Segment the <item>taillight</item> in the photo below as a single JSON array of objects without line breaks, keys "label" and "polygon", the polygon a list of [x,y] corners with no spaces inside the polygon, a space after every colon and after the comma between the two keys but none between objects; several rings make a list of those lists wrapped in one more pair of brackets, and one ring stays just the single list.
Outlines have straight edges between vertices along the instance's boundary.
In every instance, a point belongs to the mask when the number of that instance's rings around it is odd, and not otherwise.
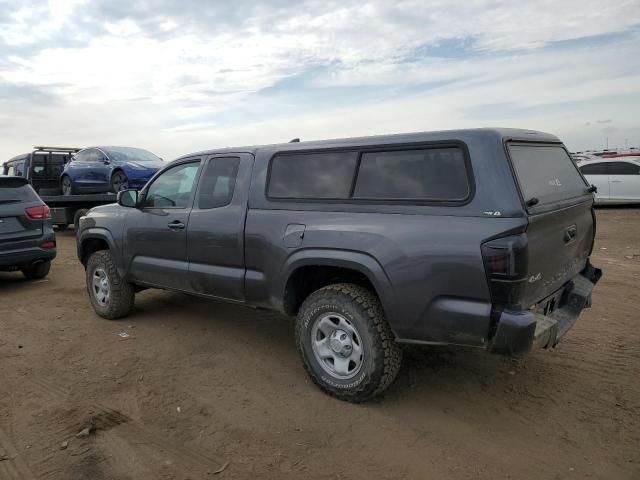
[{"label": "taillight", "polygon": [[36,220],[39,219],[46,219],[51,218],[50,209],[47,205],[41,205],[39,206],[29,207],[25,209],[25,215],[30,219]]},{"label": "taillight", "polygon": [[55,248],[56,246],[56,242],[54,241],[46,241],[40,244],[40,246],[41,248],[46,249],[51,248]]},{"label": "taillight", "polygon": [[526,234],[520,234],[500,238],[484,243],[481,248],[486,271],[489,276],[502,279],[516,279],[521,278],[526,274],[528,255]]},{"label": "taillight", "polygon": [[509,304],[516,304],[521,296],[526,285],[528,262],[528,245],[527,236],[524,234],[512,235],[495,239],[482,244],[481,250],[486,273],[490,282],[492,299],[494,303]]}]

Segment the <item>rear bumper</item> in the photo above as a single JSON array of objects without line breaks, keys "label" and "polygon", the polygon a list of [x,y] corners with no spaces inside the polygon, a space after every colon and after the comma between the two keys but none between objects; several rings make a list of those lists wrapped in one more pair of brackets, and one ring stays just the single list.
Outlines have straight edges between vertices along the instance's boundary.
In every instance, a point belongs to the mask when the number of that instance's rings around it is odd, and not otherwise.
[{"label": "rear bumper", "polygon": [[0,270],[9,268],[10,267],[17,267],[26,266],[39,261],[53,260],[56,256],[56,249],[54,248],[46,249],[34,248],[28,250],[10,253],[5,253],[0,255]]},{"label": "rear bumper", "polygon": [[0,257],[0,270],[13,270],[13,267],[21,267],[26,266],[38,261],[55,259],[56,254],[56,248],[40,248],[42,242],[55,241],[55,236],[50,226],[48,227],[49,233],[37,238],[1,244]]},{"label": "rear bumper", "polygon": [[501,312],[495,334],[489,348],[492,353],[511,355],[521,355],[538,348],[553,348],[573,325],[584,308],[590,307],[591,301],[591,293],[602,274],[601,270],[594,267],[589,263],[585,269],[571,280],[558,292],[553,296],[557,301],[557,306],[549,313],[545,314],[538,311],[515,311],[505,310]]}]

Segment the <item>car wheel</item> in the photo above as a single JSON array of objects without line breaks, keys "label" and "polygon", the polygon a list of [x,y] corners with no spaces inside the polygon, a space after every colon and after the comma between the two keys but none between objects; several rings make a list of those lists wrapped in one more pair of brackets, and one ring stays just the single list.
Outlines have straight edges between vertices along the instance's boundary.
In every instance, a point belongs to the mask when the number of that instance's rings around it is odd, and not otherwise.
[{"label": "car wheel", "polygon": [[42,262],[26,267],[21,270],[24,276],[28,279],[33,280],[37,279],[41,279],[47,276],[50,270],[51,263],[49,259],[46,261]]},{"label": "car wheel", "polygon": [[134,304],[135,294],[133,285],[123,280],[119,274],[110,251],[103,250],[92,253],[88,260],[86,270],[86,284],[91,304],[98,315],[106,319],[117,319],[128,315]]},{"label": "car wheel", "polygon": [[129,188],[128,183],[128,179],[125,173],[121,171],[118,171],[113,174],[111,181],[111,189],[114,193],[118,193],[119,191],[124,190]]},{"label": "car wheel", "polygon": [[327,393],[342,400],[358,403],[371,399],[386,390],[396,377],[401,364],[402,352],[385,318],[379,301],[375,295],[364,287],[352,284],[333,284],[316,291],[307,298],[299,310],[296,325],[296,343],[306,369],[314,382]]},{"label": "car wheel", "polygon": [[67,196],[75,194],[75,189],[74,191],[73,183],[70,177],[65,175],[62,179],[61,184],[62,193]]}]

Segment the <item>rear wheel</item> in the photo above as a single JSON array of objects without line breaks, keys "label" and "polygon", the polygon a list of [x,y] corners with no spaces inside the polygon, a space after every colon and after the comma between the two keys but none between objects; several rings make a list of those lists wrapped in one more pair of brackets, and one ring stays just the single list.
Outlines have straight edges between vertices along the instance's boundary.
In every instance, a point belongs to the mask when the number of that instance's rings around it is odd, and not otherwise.
[{"label": "rear wheel", "polygon": [[134,304],[135,294],[133,285],[123,280],[119,275],[110,251],[103,250],[92,253],[88,260],[86,270],[86,281],[87,289],[91,303],[96,313],[100,316],[107,319],[117,319],[128,315]]},{"label": "rear wheel", "polygon": [[118,171],[113,174],[111,181],[111,190],[115,193],[129,188],[128,183],[128,178],[125,173],[121,171]]},{"label": "rear wheel", "polygon": [[50,270],[51,263],[48,259],[47,261],[42,262],[26,267],[21,270],[23,274],[26,278],[31,280],[43,278],[47,276]]},{"label": "rear wheel", "polygon": [[61,183],[61,187],[63,195],[69,196],[75,194],[75,190],[73,186],[73,183],[69,176],[66,175],[62,178]]},{"label": "rear wheel", "polygon": [[303,304],[298,314],[296,326],[296,342],[305,367],[314,382],[327,393],[340,399],[357,403],[371,399],[386,390],[396,377],[401,363],[402,353],[385,318],[379,301],[375,295],[364,287],[352,284],[335,284],[323,288],[310,295]]}]

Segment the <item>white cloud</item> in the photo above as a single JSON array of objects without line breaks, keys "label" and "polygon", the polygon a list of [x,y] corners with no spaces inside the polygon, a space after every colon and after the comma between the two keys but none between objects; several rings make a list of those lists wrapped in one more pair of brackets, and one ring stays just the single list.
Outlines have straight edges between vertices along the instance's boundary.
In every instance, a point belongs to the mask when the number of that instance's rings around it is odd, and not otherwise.
[{"label": "white cloud", "polygon": [[[125,13],[97,18],[94,2],[53,0],[11,10],[4,22],[0,12],[0,120],[6,136],[0,143],[0,159],[25,151],[37,143],[93,144],[115,143],[145,146],[168,158],[206,147],[287,140],[295,135],[310,138],[478,126],[496,124],[534,128],[560,133],[580,148],[600,142],[602,131],[584,128],[585,122],[611,117],[611,136],[640,144],[637,105],[602,100],[612,96],[640,99],[639,41],[640,2],[622,0],[605,3],[591,0],[512,2],[494,0],[453,3],[445,0],[388,2],[312,1],[271,8],[267,3],[251,9],[252,15],[238,20],[221,7],[202,2],[202,18],[209,8],[217,8],[212,23],[160,6],[144,12],[139,5],[119,8],[120,2],[108,3],[108,10]],[[53,101],[37,103],[31,97],[2,96],[2,84],[50,94]],[[345,93],[334,99],[330,92],[351,92],[374,92],[364,101]],[[296,75],[277,96],[264,90]],[[569,40],[604,35],[589,42]]]}]

